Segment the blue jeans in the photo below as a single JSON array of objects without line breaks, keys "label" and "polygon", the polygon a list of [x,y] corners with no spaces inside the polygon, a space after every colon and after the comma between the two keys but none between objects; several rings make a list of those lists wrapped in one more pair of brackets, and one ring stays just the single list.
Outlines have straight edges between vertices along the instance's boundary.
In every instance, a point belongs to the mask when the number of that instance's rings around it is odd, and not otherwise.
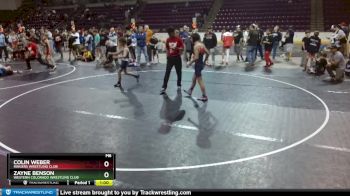
[{"label": "blue jeans", "polygon": [[94,57],[95,55],[96,47],[94,43],[92,43],[92,53]]},{"label": "blue jeans", "polygon": [[55,45],[53,40],[49,39],[49,44],[50,46],[52,51],[50,52],[54,53],[56,50]]},{"label": "blue jeans", "polygon": [[149,58],[147,52],[147,46],[141,47],[137,46],[136,48],[137,58],[137,64],[140,64],[141,58],[141,53],[143,53],[145,57],[146,62],[149,63]]},{"label": "blue jeans", "polygon": [[86,47],[87,50],[91,52],[92,52],[92,44],[88,44]]},{"label": "blue jeans", "polygon": [[259,51],[261,59],[265,58],[264,57],[263,48],[261,44],[258,44],[257,46],[256,57]]},{"label": "blue jeans", "polygon": [[257,46],[247,46],[247,59],[249,63],[250,65],[251,63],[251,65],[255,63],[256,57]]},{"label": "blue jeans", "polygon": [[279,45],[279,42],[273,42],[273,46],[272,53],[273,59],[275,59],[277,54],[277,50]]}]

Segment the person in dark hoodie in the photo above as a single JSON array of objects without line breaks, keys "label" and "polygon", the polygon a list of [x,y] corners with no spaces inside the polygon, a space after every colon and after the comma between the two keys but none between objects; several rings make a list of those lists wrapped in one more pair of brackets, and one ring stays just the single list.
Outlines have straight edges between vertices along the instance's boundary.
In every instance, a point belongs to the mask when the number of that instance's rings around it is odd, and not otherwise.
[{"label": "person in dark hoodie", "polygon": [[[309,40],[309,44],[308,49],[307,48],[309,54],[308,57],[308,63],[310,60],[310,65],[313,65],[313,61],[314,63],[316,60],[316,55],[320,50],[321,43],[321,39],[319,37],[319,33],[320,32],[316,31],[313,36],[311,36]],[[315,72],[315,67],[312,66],[308,67],[308,70],[304,70],[304,71],[308,71],[309,73],[314,74]]]},{"label": "person in dark hoodie", "polygon": [[264,61],[263,47],[262,40],[264,36],[264,32],[263,30],[259,28],[258,24],[256,24],[256,30],[258,31],[258,35],[257,46],[255,55],[257,56],[258,55],[258,51],[259,53],[262,61],[263,59]]},{"label": "person in dark hoodie", "polygon": [[273,60],[275,60],[277,54],[277,50],[279,46],[282,39],[282,34],[279,29],[279,26],[276,26],[274,29],[273,34],[272,32],[273,40],[273,48],[272,52]]},{"label": "person in dark hoodie", "polygon": [[305,34],[304,38],[302,40],[302,57],[300,66],[305,68],[303,69],[306,70],[307,61],[308,57],[308,49],[310,37],[310,31],[306,31]]},{"label": "person in dark hoodie", "polygon": [[272,60],[270,59],[270,55],[272,50],[273,44],[273,38],[271,34],[271,30],[269,29],[267,29],[266,34],[267,35],[263,37],[262,42],[264,44],[265,54],[264,58],[266,62],[265,68],[270,68],[273,64]]},{"label": "person in dark hoodie", "polygon": [[254,66],[255,60],[256,62],[256,57],[257,45],[259,37],[259,33],[256,29],[256,27],[253,23],[252,25],[250,25],[249,33],[247,43],[247,53],[248,65],[250,66]]},{"label": "person in dark hoodie", "polygon": [[293,28],[292,30],[292,26],[290,26],[289,29],[286,34],[285,39],[286,61],[290,61],[291,60],[294,44],[294,33],[295,35]]},{"label": "person in dark hoodie", "polygon": [[233,35],[234,37],[234,44],[235,42],[234,49],[237,56],[237,62],[239,62],[241,57],[242,62],[243,60],[244,62],[243,54],[242,56],[243,49],[243,45],[244,39],[243,32],[241,30],[240,25],[238,25],[235,30]]},{"label": "person in dark hoodie", "polygon": [[[204,37],[203,42],[206,47],[210,52],[210,56],[212,57],[212,63],[210,64],[211,66],[215,66],[215,49],[217,45],[217,37],[213,31],[212,27],[209,27],[207,32],[205,33]],[[209,62],[205,62],[208,64],[209,65]]]}]

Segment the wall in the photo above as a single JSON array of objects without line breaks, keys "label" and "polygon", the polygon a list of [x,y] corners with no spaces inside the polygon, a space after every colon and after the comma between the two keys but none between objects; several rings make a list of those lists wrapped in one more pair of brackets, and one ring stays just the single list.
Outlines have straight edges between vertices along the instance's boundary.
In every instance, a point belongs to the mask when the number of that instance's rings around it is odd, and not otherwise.
[{"label": "wall", "polygon": [[[321,32],[320,35],[321,41],[322,39],[322,44],[326,45],[331,43],[329,41],[329,40],[326,38],[331,36],[331,33],[325,32]],[[302,42],[302,38],[304,37],[305,33],[303,32],[297,32],[296,31],[294,40],[295,44],[300,45]],[[156,37],[161,40],[164,41],[168,38],[168,34],[166,33],[156,33]],[[221,33],[216,33],[218,39],[219,41],[221,37]],[[202,39],[203,39],[203,37],[204,33],[199,33]],[[285,34],[284,32],[283,34]]]},{"label": "wall", "polygon": [[22,0],[0,0],[0,10],[14,10],[18,9],[21,5],[22,4]]}]

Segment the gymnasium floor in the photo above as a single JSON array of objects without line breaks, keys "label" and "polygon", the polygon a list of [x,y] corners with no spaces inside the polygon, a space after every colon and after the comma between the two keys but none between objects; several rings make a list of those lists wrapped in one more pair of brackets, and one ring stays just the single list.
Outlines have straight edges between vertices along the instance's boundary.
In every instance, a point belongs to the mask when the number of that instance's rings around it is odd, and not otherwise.
[{"label": "gymnasium floor", "polygon": [[[205,104],[188,97],[176,89],[176,75],[174,71],[169,83],[168,96],[159,96],[164,74],[164,56],[161,64],[143,68],[139,85],[134,78],[123,77],[123,90],[113,88],[116,81],[115,71],[96,68],[94,63],[80,63],[75,67],[65,63],[59,64],[56,73],[48,74],[44,67],[34,63],[34,72],[0,79],[0,185],[6,186],[6,169],[5,154],[9,152],[69,153],[84,152],[112,152],[117,154],[117,188],[203,189],[273,189],[277,188],[290,189],[309,189],[350,188],[350,79],[336,86],[322,80],[326,77],[317,78],[302,72],[297,59],[289,63],[282,62],[275,65],[270,73],[266,73],[263,69],[264,62],[260,62],[255,69],[246,70],[244,64],[234,63],[230,66],[217,69],[207,68],[203,74],[210,102]],[[183,74],[183,89],[189,88],[193,71],[185,68]],[[198,98],[201,94],[197,86],[194,96]],[[23,63],[15,68],[25,68]]]}]

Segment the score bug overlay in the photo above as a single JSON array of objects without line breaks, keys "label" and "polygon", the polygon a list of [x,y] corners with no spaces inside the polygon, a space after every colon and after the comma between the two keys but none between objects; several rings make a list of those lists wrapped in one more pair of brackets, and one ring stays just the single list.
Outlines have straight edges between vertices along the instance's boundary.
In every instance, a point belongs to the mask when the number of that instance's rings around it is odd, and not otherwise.
[{"label": "score bug overlay", "polygon": [[61,185],[68,186],[66,185],[89,186],[113,186],[113,183],[116,177],[115,168],[115,153],[87,154],[27,154],[24,153],[20,154],[7,154],[7,169],[8,167],[7,178],[10,185],[21,185],[25,186],[40,185]]}]

